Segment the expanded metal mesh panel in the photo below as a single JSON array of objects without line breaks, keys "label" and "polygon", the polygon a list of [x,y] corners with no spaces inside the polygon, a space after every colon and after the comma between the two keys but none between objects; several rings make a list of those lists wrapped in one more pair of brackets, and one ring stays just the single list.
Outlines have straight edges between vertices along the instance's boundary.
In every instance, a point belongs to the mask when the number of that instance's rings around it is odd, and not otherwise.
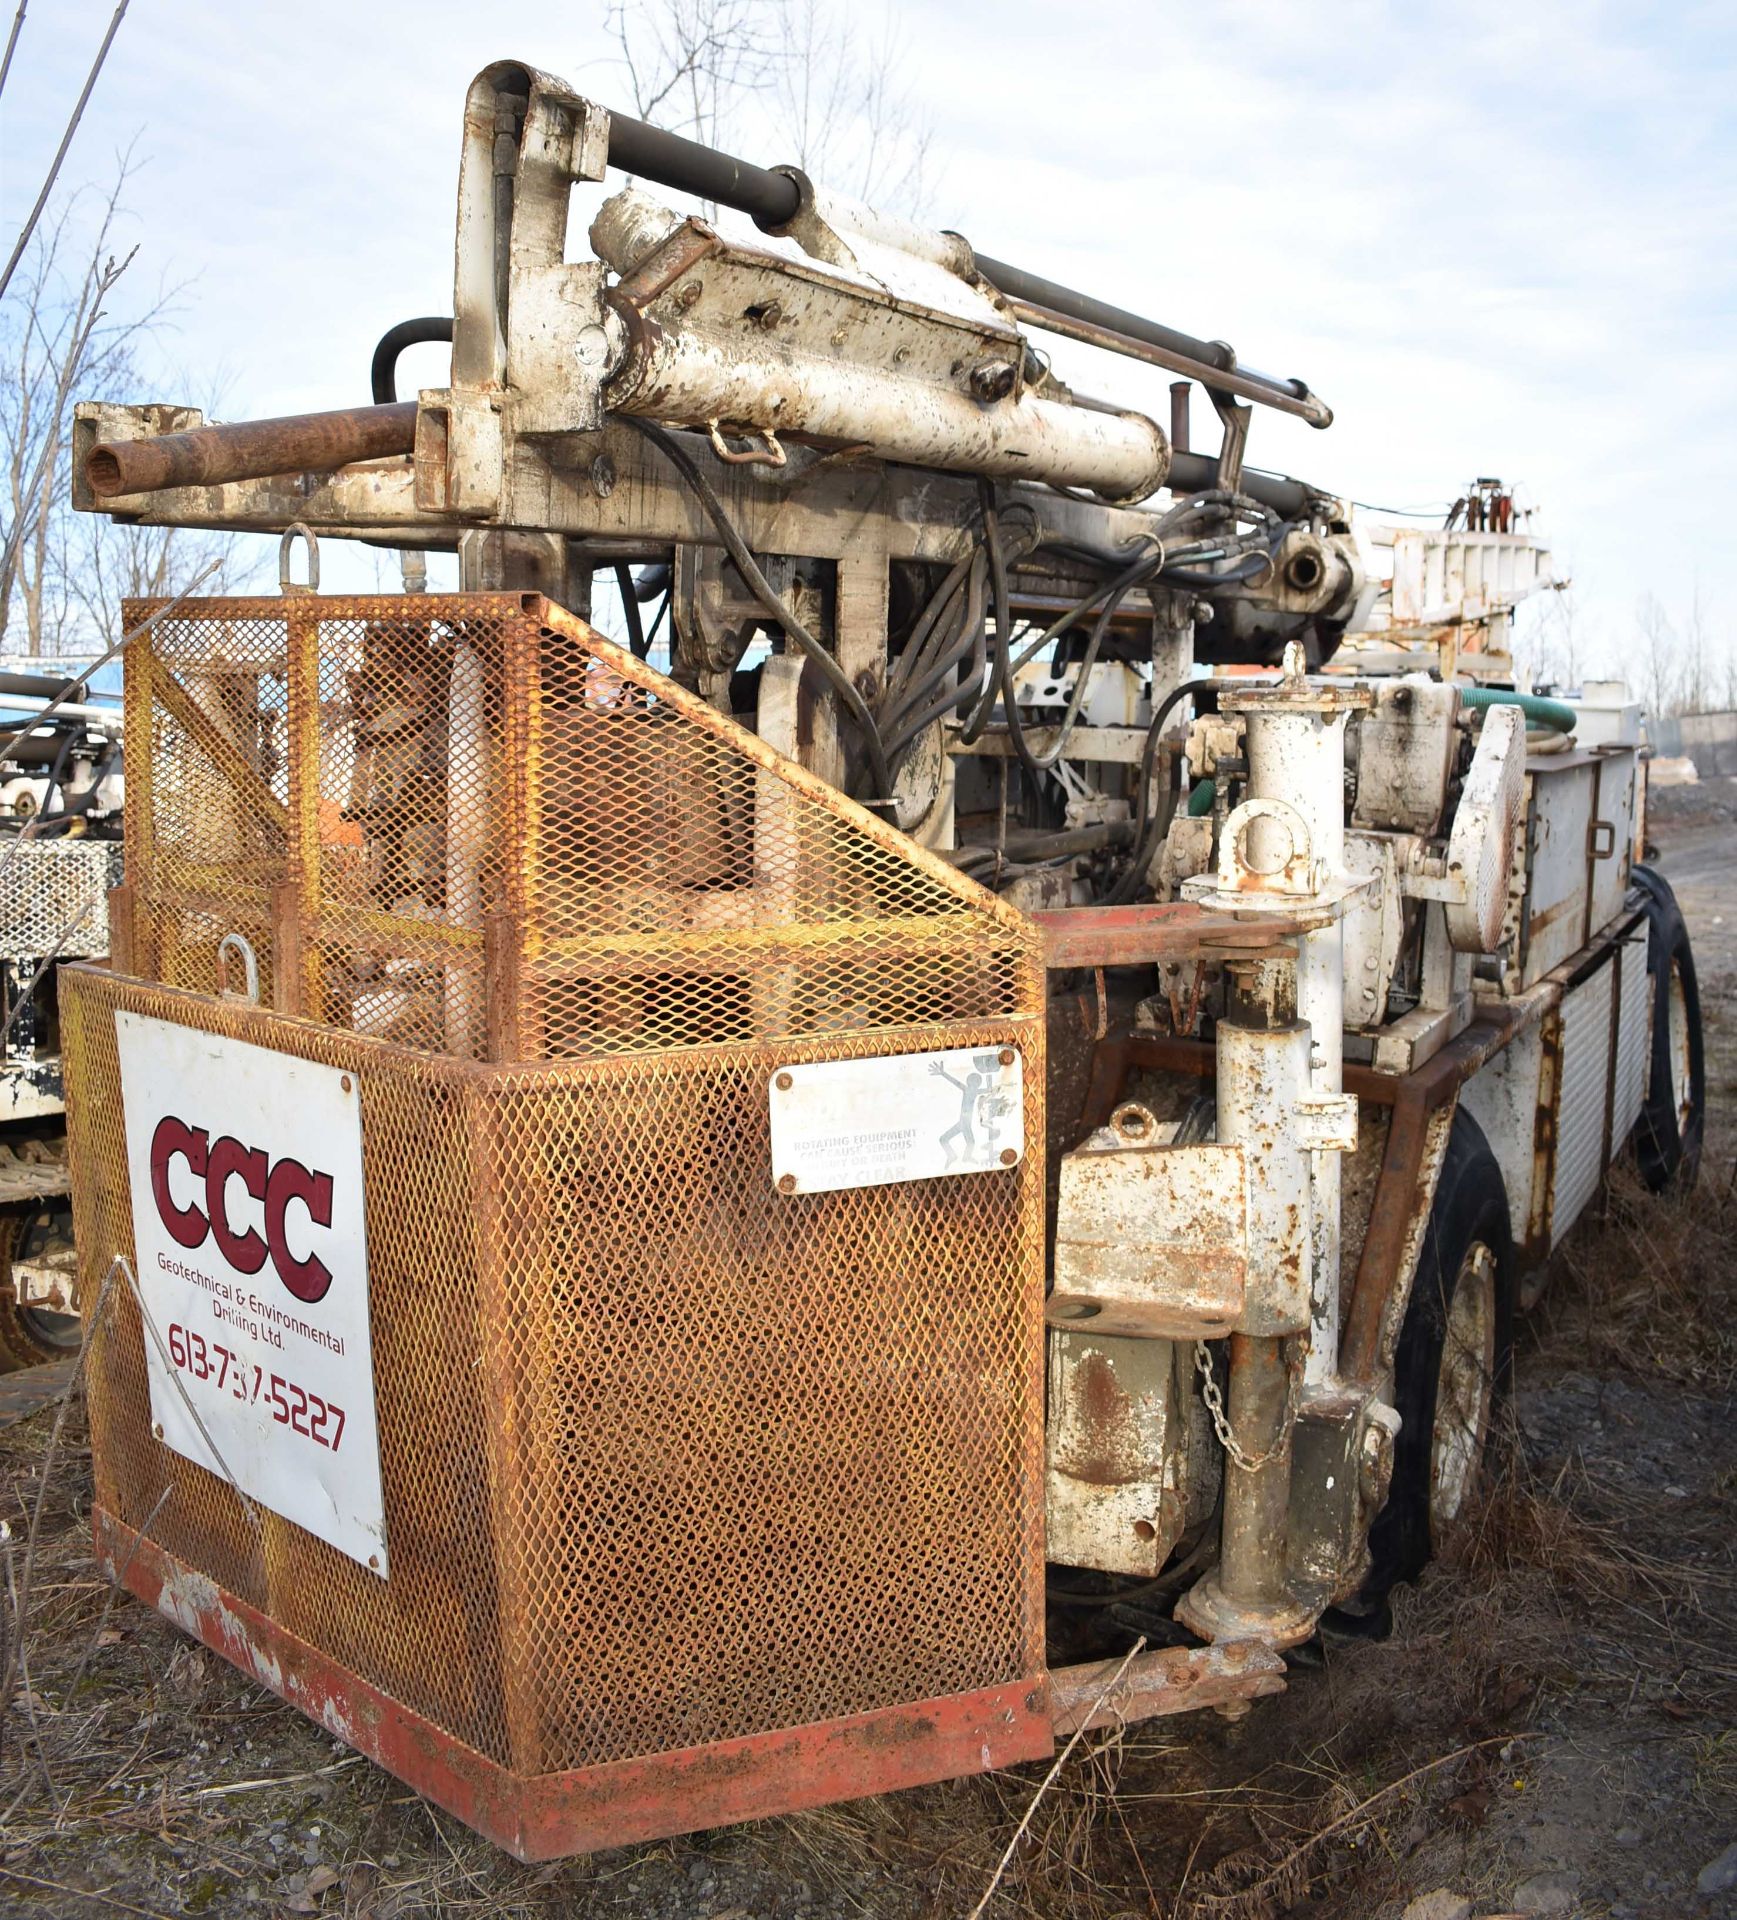
[{"label": "expanded metal mesh panel", "polygon": [[[129,690],[129,725],[163,675],[257,675],[224,709],[258,792],[183,707],[150,695],[149,804],[129,811],[134,967],[191,981],[195,995],[97,970],[70,969],[62,998],[84,1300],[133,1241],[114,1012],[129,1009],[346,1069],[360,1087],[373,1351],[390,1574],[385,1581],[275,1514],[251,1521],[233,1489],[152,1439],[139,1312],[130,1296],[113,1301],[90,1391],[99,1504],[135,1528],[173,1490],[151,1533],[173,1555],[476,1751],[526,1777],[677,1750],[1022,1680],[1042,1672],[1041,1360],[1043,1155],[991,1172],[820,1193],[780,1194],[772,1179],[767,1085],[782,1066],[961,1046],[1021,1051],[1028,1145],[1044,1140],[1041,952],[1022,919],[557,610],[504,596],[480,601],[225,603],[164,622]],[[296,1018],[219,999],[191,971],[230,925],[254,931]],[[318,699],[275,692],[268,664],[298,621],[317,642]],[[453,802],[468,765],[486,771],[487,809]]]},{"label": "expanded metal mesh panel", "polygon": [[107,891],[121,881],[122,849],[118,843],[44,837],[21,841],[0,841],[0,959],[36,959],[56,951],[68,959],[106,954],[109,942]]},{"label": "expanded metal mesh panel", "polygon": [[533,595],[210,601],[176,610],[129,655],[130,851],[141,972],[193,983],[188,950],[209,941],[215,922],[234,918],[277,964],[275,1003],[326,1023],[468,1058],[561,1059],[982,1017],[1013,1006],[1030,950],[1011,915],[991,913],[967,885],[658,674]]},{"label": "expanded metal mesh panel", "polygon": [[[391,1575],[387,1582],[269,1511],[256,1532],[232,1489],[152,1439],[142,1329],[131,1297],[112,1300],[90,1396],[99,1503],[134,1527],[174,1488],[152,1534],[173,1554],[486,1755],[531,1774],[705,1743],[1019,1678],[1040,1670],[1039,1339],[1042,1164],[898,1187],[782,1197],[772,1183],[765,1088],[775,1066],[863,1053],[862,1039],[695,1051],[655,1060],[508,1070],[438,1059],[244,1008],[75,969],[62,987],[82,1283],[89,1303],[114,1252],[134,1252],[113,1012],[119,1006],[346,1068],[361,1085],[374,1361]],[[920,1044],[1025,1049],[1028,1138],[1040,1138],[1041,1036],[1036,1021],[1014,1018],[924,1031]]]}]

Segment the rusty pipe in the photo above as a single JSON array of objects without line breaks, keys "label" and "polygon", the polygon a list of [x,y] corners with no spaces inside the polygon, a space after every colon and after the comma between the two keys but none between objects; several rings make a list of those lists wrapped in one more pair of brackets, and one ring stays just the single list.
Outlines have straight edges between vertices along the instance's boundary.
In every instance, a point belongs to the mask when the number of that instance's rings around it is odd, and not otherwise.
[{"label": "rusty pipe", "polygon": [[1229,1345],[1228,1416],[1243,1451],[1262,1463],[1245,1469],[1234,1457],[1227,1458],[1218,1580],[1225,1599],[1248,1609],[1281,1608],[1288,1604],[1287,1541],[1291,1478],[1290,1440],[1286,1432],[1290,1384],[1282,1340],[1232,1334]]},{"label": "rusty pipe", "polygon": [[202,427],[179,433],[100,443],[86,455],[85,477],[93,493],[101,500],[186,486],[210,485],[303,472],[325,472],[359,461],[412,453],[418,404],[409,402]]}]

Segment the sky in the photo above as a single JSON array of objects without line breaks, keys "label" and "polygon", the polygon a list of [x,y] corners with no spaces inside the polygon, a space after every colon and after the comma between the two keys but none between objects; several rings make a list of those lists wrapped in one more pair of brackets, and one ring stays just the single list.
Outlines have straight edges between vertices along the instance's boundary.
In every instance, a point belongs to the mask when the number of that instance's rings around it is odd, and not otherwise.
[{"label": "sky", "polygon": [[[895,1],[889,16],[913,123],[929,128],[924,214],[983,250],[1194,333],[1231,340],[1247,364],[1306,379],[1337,413],[1327,432],[1258,408],[1248,457],[1383,508],[1437,507],[1481,474],[1518,484],[1571,577],[1574,651],[1585,668],[1621,670],[1634,654],[1637,602],[1651,593],[1681,629],[1696,600],[1716,660],[1737,648],[1737,132],[1737,6],[1504,0],[1386,6],[1371,0],[1220,0],[1218,5]],[[599,0],[577,5],[455,0],[134,0],[62,176],[69,185],[105,177],[127,144],[141,163],[127,193],[140,273],[185,283],[156,399],[191,399],[221,383],[226,417],[260,416],[365,402],[371,345],[399,317],[450,310],[453,212],[463,93],[476,69],[509,56],[556,73],[608,104],[626,98]],[[27,14],[0,127],[0,231],[17,230],[111,11],[110,0],[36,0]],[[1166,374],[1056,344],[1057,369],[1084,387],[1167,418]],[[738,117],[736,149],[765,165],[791,156],[770,94]],[[443,379],[435,348],[404,364],[401,388]]]}]

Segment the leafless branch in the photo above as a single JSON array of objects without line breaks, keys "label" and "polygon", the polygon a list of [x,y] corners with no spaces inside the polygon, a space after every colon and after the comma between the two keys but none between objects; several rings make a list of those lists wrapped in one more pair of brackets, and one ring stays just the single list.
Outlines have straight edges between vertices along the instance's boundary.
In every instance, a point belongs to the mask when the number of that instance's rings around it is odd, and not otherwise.
[{"label": "leafless branch", "polygon": [[[38,228],[21,272],[0,307],[0,644],[15,620],[24,628],[24,650],[32,654],[64,653],[115,631],[122,598],[173,592],[215,557],[226,586],[233,584],[238,545],[230,537],[114,524],[102,516],[73,513],[68,482],[74,402],[129,397],[142,378],[141,349],[173,316],[180,287],[160,285],[153,293],[137,287],[136,250],[114,244],[132,157],[122,154],[111,184],[96,196],[84,191],[60,202]],[[195,394],[208,405],[218,396]]]}]

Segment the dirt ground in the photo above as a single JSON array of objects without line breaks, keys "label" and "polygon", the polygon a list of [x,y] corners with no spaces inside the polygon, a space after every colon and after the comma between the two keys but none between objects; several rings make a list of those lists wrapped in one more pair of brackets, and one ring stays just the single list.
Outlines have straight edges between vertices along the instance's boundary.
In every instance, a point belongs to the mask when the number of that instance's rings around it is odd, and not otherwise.
[{"label": "dirt ground", "polygon": [[[1558,1256],[1548,1292],[1522,1332],[1510,1447],[1461,1552],[1398,1596],[1390,1639],[1305,1648],[1284,1694],[1233,1724],[1205,1714],[1084,1740],[1041,1802],[985,1913],[1104,1920],[1397,1919],[1418,1896],[1441,1891],[1428,1920],[1472,1914],[1560,1913],[1598,1920],[1701,1920],[1737,1915],[1737,1065],[1737,782],[1658,794],[1652,830],[1696,941],[1713,1098],[1702,1184],[1688,1201],[1657,1202],[1624,1167]],[[1046,1770],[1037,1767],[536,1869],[519,1867],[96,1579],[88,1558],[89,1465],[76,1403],[54,1447],[52,1406],[0,1431],[8,1580],[17,1591],[31,1509],[48,1477],[30,1593],[29,1659],[0,1758],[0,1911],[48,1915],[272,1914],[574,1916],[576,1920],[903,1920],[972,1914]]]}]

